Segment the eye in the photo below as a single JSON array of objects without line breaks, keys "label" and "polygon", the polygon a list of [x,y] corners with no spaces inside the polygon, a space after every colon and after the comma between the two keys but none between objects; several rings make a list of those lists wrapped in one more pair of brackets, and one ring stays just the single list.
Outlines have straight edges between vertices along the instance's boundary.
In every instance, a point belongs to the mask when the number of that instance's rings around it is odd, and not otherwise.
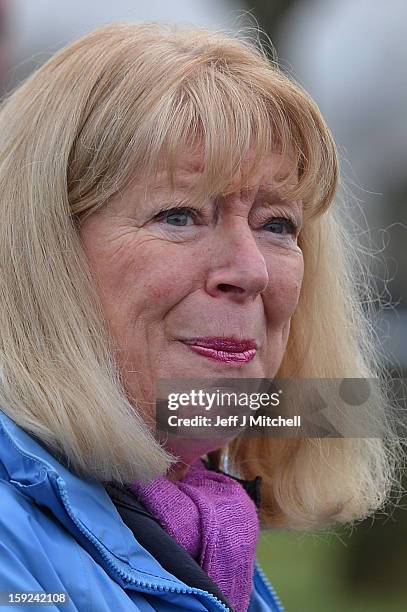
[{"label": "eye", "polygon": [[[274,217],[268,221],[264,226],[266,228],[271,226],[272,233],[282,234],[287,233],[291,234],[296,235],[298,227],[295,221],[289,217]],[[283,232],[285,228],[288,232]]]},{"label": "eye", "polygon": [[176,207],[160,211],[155,217],[153,218],[157,220],[164,220],[167,224],[175,226],[187,226],[188,216],[193,220],[196,221],[197,215],[199,211],[191,207]]}]

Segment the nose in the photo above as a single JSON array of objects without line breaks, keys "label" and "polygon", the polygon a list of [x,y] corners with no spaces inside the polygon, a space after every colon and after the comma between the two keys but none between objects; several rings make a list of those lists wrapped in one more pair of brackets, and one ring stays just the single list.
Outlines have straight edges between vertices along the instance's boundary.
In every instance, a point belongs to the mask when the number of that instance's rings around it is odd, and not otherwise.
[{"label": "nose", "polygon": [[212,238],[212,243],[208,253],[211,261],[206,286],[207,292],[213,297],[221,297],[225,295],[230,299],[239,303],[254,299],[267,287],[269,280],[269,275],[265,259],[246,220],[240,219],[234,228],[223,229],[222,234]]}]

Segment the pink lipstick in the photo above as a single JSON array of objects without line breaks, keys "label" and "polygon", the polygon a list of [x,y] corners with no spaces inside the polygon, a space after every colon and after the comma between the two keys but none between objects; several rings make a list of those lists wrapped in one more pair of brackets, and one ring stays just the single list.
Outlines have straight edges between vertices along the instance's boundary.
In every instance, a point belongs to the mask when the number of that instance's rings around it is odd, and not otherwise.
[{"label": "pink lipstick", "polygon": [[199,338],[194,338],[181,341],[190,347],[193,351],[206,357],[212,359],[226,363],[232,363],[243,364],[249,362],[255,357],[257,350],[257,346],[255,341],[251,339],[238,340],[233,338],[217,337],[203,337]]}]

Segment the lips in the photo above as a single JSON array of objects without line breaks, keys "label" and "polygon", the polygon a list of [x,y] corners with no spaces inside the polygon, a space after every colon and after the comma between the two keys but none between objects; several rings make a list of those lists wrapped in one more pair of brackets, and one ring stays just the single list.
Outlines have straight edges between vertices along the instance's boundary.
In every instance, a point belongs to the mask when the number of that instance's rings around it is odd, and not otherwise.
[{"label": "lips", "polygon": [[240,365],[244,364],[250,361],[255,357],[257,350],[257,346],[255,341],[251,339],[238,340],[233,338],[215,337],[201,338],[186,339],[181,341],[192,349],[191,350],[207,358],[226,363]]},{"label": "lips", "polygon": [[237,353],[255,349],[257,349],[257,343],[252,339],[244,339],[240,340],[232,338],[218,337],[202,337],[198,338],[194,338],[185,340],[182,340],[185,344],[197,346],[230,353]]}]

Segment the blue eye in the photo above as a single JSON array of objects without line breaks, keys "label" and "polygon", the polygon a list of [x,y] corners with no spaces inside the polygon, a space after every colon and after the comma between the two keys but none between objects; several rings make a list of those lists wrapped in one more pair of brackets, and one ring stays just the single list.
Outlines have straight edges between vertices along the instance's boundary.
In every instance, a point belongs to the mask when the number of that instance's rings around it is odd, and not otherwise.
[{"label": "blue eye", "polygon": [[188,217],[193,218],[196,213],[195,209],[186,207],[180,207],[176,208],[173,208],[161,211],[154,217],[159,220],[163,219],[170,225],[181,227],[187,225]]},{"label": "blue eye", "polygon": [[[201,211],[192,207],[183,206],[164,209],[157,213],[154,218],[155,220],[162,221],[166,224],[175,227],[184,227],[198,223],[201,213]],[[270,219],[263,227],[272,233],[284,235],[296,235],[298,227],[292,218],[288,217],[279,217],[275,216]],[[193,223],[188,223],[189,218]]]},{"label": "blue eye", "polygon": [[291,219],[282,217],[275,217],[267,223],[264,227],[269,226],[277,226],[277,230],[272,233],[283,234],[284,232],[284,228],[287,228],[288,233],[295,235],[297,230],[297,226]]}]

